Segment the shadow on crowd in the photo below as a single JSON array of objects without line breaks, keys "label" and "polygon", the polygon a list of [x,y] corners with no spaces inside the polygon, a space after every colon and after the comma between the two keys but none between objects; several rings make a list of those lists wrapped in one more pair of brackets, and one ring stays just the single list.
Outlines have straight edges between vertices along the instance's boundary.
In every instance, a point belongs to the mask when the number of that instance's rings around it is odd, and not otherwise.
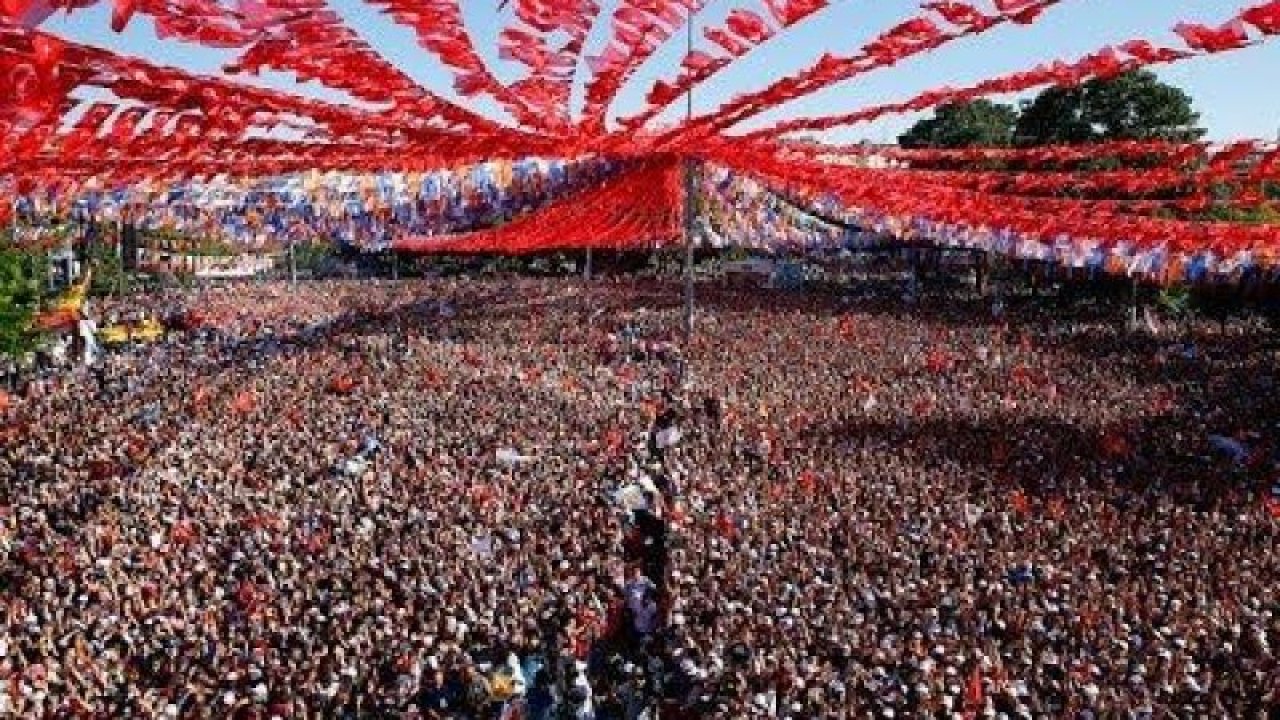
[{"label": "shadow on crowd", "polygon": [[[957,496],[998,495],[1018,491],[1042,501],[1073,495],[1081,491],[1096,491],[1124,510],[1136,510],[1146,502],[1162,498],[1202,511],[1222,510],[1247,501],[1261,490],[1264,477],[1244,462],[1236,463],[1204,438],[1188,443],[1179,431],[1187,424],[1182,409],[1145,421],[1139,433],[1084,427],[1050,418],[1003,415],[980,421],[939,417],[896,421],[852,419],[808,429],[799,436],[804,443],[838,446],[852,438],[865,445],[884,448],[927,470],[953,464],[964,470],[972,485],[957,489]],[[1117,483],[1129,492],[1114,493]]]}]

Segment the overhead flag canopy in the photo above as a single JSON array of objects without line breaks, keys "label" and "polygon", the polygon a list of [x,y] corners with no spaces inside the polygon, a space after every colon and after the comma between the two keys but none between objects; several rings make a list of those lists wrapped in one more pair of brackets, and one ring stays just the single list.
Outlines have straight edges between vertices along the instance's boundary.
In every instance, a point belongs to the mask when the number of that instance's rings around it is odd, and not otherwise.
[{"label": "overhead flag canopy", "polygon": [[[1239,187],[1231,203],[1267,202],[1265,188],[1280,182],[1280,151],[1273,143],[1245,140],[1224,145],[1151,141],[1021,149],[912,150],[819,143],[812,134],[971,100],[1051,87],[1068,88],[1142,69],[1244,50],[1280,35],[1280,0],[1247,2],[1163,29],[1178,41],[1162,44],[1142,36],[963,86],[940,86],[901,99],[844,112],[768,121],[745,133],[742,124],[782,105],[963,41],[1038,22],[1074,0],[929,1],[853,50],[834,48],[797,72],[759,80],[756,87],[684,119],[661,124],[670,105],[763,46],[787,43],[792,28],[828,13],[835,0],[735,0],[719,22],[706,24],[694,42],[683,37],[707,0],[491,0],[505,19],[496,32],[496,54],[508,67],[494,68],[465,24],[463,0],[360,0],[401,26],[446,69],[452,92],[425,86],[366,43],[327,0],[0,0],[0,176],[18,195],[57,194],[72,198],[99,191],[162,190],[186,184],[275,178],[311,173],[413,176],[541,158],[575,167],[589,158],[608,167],[570,180],[494,183],[482,200],[493,222],[451,222],[400,227],[395,240],[404,251],[510,252],[593,247],[652,247],[672,243],[685,229],[680,171],[689,161],[712,165],[728,188],[758,188],[769,197],[807,202],[826,208],[836,201],[860,227],[1066,262],[1104,262],[1109,267],[1168,267],[1180,261],[1276,263],[1280,228],[1190,219],[1224,182]],[[218,49],[231,58],[217,76],[196,74],[154,61],[83,44],[40,28],[50,13],[76,13],[103,2],[111,8],[101,33],[122,32],[145,17],[162,40]],[[263,88],[240,79],[265,71],[287,73],[352,99],[345,103]],[[691,43],[672,68],[640,83],[641,69],[673,42]],[[610,120],[620,95],[633,82],[643,102],[637,110]],[[422,196],[408,199],[388,200],[390,219],[423,212]],[[1142,160],[1140,171],[1091,162],[1101,158]],[[471,205],[462,189],[431,206]],[[730,208],[717,206],[725,227],[743,227]],[[772,223],[806,213],[789,211],[768,215]],[[509,207],[493,197],[515,187]]]}]

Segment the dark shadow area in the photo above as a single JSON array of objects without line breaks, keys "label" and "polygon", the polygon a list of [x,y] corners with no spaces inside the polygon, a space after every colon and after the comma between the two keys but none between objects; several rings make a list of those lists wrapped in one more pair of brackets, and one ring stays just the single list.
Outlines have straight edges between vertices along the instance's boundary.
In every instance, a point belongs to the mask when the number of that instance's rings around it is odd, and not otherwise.
[{"label": "dark shadow area", "polygon": [[[903,457],[919,461],[925,470],[950,462],[977,473],[969,488],[956,488],[956,497],[980,496],[989,492],[1024,491],[1029,497],[1042,500],[1084,489],[1103,491],[1120,510],[1137,511],[1147,498],[1164,497],[1205,512],[1234,506],[1262,489],[1263,475],[1244,465],[1237,466],[1212,447],[1207,438],[1177,439],[1187,419],[1177,410],[1124,430],[1082,427],[1050,418],[1003,415],[981,422],[963,419],[931,418],[892,422],[855,418],[801,432],[801,441],[812,444],[885,444]],[[1116,484],[1129,491],[1116,494]]]}]

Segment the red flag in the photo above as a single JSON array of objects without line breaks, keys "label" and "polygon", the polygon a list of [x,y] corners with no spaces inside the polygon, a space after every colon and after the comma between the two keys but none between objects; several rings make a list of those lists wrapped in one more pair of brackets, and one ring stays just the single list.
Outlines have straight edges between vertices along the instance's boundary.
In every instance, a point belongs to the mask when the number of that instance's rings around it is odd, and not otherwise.
[{"label": "red flag", "polygon": [[61,59],[66,48],[66,43],[57,37],[44,34],[36,34],[32,40],[32,45],[34,57],[38,66],[47,69],[56,66]]},{"label": "red flag", "polygon": [[1165,414],[1174,408],[1176,398],[1174,392],[1166,389],[1159,392],[1152,398],[1150,405],[1151,412],[1158,414]]},{"label": "red flag", "polygon": [[737,528],[733,520],[728,514],[722,512],[717,515],[715,522],[716,530],[723,538],[732,539],[737,536]]},{"label": "red flag", "polygon": [[329,384],[329,390],[334,393],[340,395],[348,395],[352,393],[356,387],[356,383],[354,379],[346,375],[342,375],[332,379]]},{"label": "red flag", "polygon": [[238,602],[247,609],[251,611],[256,605],[258,597],[257,589],[253,583],[245,580],[238,585],[235,595]]},{"label": "red flag", "polygon": [[178,545],[187,545],[195,538],[195,530],[193,525],[187,521],[177,522],[172,528],[170,534],[172,542]]},{"label": "red flag", "polygon": [[0,11],[9,17],[15,19],[19,19],[26,15],[33,3],[33,0],[0,0]]},{"label": "red flag", "polygon": [[1014,511],[1021,515],[1026,515],[1030,513],[1031,507],[1030,502],[1024,491],[1020,489],[1011,493],[1009,498],[1010,505]]},{"label": "red flag", "polygon": [[1253,26],[1266,35],[1280,34],[1280,0],[1273,0],[1271,2],[1245,10],[1241,15],[1241,19]]},{"label": "red flag", "polygon": [[1017,365],[1011,371],[1011,378],[1014,385],[1021,387],[1029,387],[1035,385],[1035,376],[1033,371],[1024,365]]},{"label": "red flag", "polygon": [[126,28],[136,9],[137,4],[137,0],[114,0],[111,19],[111,27],[114,32],[121,33]]},{"label": "red flag", "polygon": [[995,0],[995,6],[1003,13],[1010,14],[1024,11],[1041,1],[1039,0]]},{"label": "red flag", "polygon": [[1049,515],[1054,518],[1060,520],[1066,515],[1066,505],[1064,499],[1060,497],[1056,497],[1048,500],[1047,508]]},{"label": "red flag", "polygon": [[1280,494],[1277,494],[1277,488],[1280,488],[1280,482],[1278,482],[1275,488],[1270,491],[1264,491],[1263,500],[1263,508],[1273,519],[1280,520]]},{"label": "red flag", "polygon": [[203,385],[199,385],[196,389],[193,395],[193,403],[197,406],[202,406],[207,403],[210,395],[209,389]]},{"label": "red flag", "polygon": [[943,1],[925,3],[923,7],[933,10],[943,17],[948,23],[973,31],[978,31],[990,27],[996,20],[981,13],[974,7],[966,3]]},{"label": "red flag", "polygon": [[1112,459],[1118,459],[1125,458],[1131,455],[1133,451],[1129,438],[1119,429],[1112,428],[1106,431],[1103,435],[1100,441],[1102,451],[1105,456]]},{"label": "red flag", "polygon": [[929,396],[924,396],[916,400],[913,406],[913,414],[917,417],[927,415],[933,411],[934,407],[934,399]]},{"label": "red flag", "polygon": [[605,433],[604,442],[606,452],[611,455],[616,455],[620,454],[624,447],[624,437],[622,432],[616,428],[611,428]]},{"label": "red flag", "polygon": [[253,411],[257,404],[256,396],[250,391],[246,390],[239,393],[232,402],[232,409],[239,413],[246,414]]},{"label": "red flag", "polygon": [[977,710],[985,706],[985,694],[983,684],[983,680],[979,668],[975,665],[966,683],[965,694],[965,704],[968,709]]},{"label": "red flag", "polygon": [[952,369],[953,365],[952,359],[948,353],[940,349],[936,349],[931,351],[928,355],[926,363],[928,368],[932,373],[939,374],[946,372]]},{"label": "red flag", "polygon": [[1236,20],[1218,28],[1213,28],[1199,24],[1181,23],[1174,27],[1174,31],[1193,49],[1211,53],[1221,52],[1243,47],[1249,43],[1248,35],[1243,22]]},{"label": "red flag", "polygon": [[1280,520],[1280,499],[1274,498],[1269,498],[1265,503],[1265,508],[1273,519]]}]

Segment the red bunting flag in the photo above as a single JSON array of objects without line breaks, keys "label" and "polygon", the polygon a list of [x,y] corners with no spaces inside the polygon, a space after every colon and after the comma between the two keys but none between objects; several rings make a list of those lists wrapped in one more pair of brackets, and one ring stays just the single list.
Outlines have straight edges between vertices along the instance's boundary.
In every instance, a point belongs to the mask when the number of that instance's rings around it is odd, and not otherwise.
[{"label": "red bunting flag", "polygon": [[995,19],[982,13],[968,3],[941,1],[925,3],[921,7],[935,11],[949,23],[962,28],[970,32],[977,32],[985,29],[994,23]]},{"label": "red bunting flag", "polygon": [[1244,22],[1237,19],[1217,28],[1212,28],[1204,25],[1188,23],[1179,23],[1173,30],[1193,49],[1213,53],[1236,49],[1243,47],[1249,43],[1249,39]]},{"label": "red bunting flag", "polygon": [[32,40],[33,56],[39,68],[49,69],[55,67],[61,60],[66,49],[66,44],[63,40],[48,34],[41,33],[34,36]]},{"label": "red bunting flag", "polygon": [[1273,0],[1265,4],[1247,9],[1241,15],[1241,19],[1266,34],[1271,35],[1280,34],[1280,0]]},{"label": "red bunting flag", "polygon": [[9,18],[20,19],[26,15],[33,5],[35,0],[0,0],[0,11]]},{"label": "red bunting flag", "polygon": [[129,23],[137,8],[138,0],[114,0],[113,5],[111,19],[111,27],[114,32],[119,33],[123,32]]},{"label": "red bunting flag", "polygon": [[765,0],[765,3],[774,19],[783,26],[789,26],[828,6],[829,0]]}]

